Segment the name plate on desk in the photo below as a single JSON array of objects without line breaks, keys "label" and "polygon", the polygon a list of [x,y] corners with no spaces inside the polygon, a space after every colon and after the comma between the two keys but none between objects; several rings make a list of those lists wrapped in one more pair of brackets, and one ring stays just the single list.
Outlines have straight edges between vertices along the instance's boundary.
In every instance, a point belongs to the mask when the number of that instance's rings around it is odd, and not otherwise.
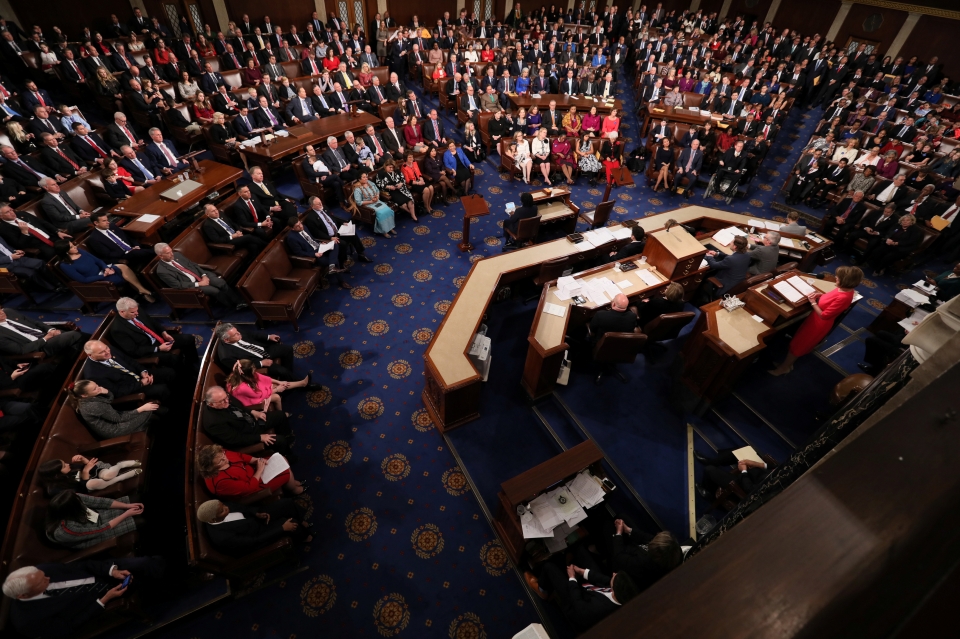
[{"label": "name plate on desk", "polygon": [[179,182],[173,187],[159,194],[160,199],[173,202],[177,202],[192,192],[202,187],[202,185],[192,180],[184,180],[183,182]]}]

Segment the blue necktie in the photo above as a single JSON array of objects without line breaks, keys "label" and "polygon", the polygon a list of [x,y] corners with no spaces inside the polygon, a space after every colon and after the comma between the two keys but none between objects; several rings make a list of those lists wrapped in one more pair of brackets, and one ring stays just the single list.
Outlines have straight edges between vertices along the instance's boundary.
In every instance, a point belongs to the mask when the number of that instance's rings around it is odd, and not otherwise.
[{"label": "blue necktie", "polygon": [[134,159],[133,161],[143,174],[148,181],[154,179],[154,175],[148,170],[146,168],[138,159]]},{"label": "blue necktie", "polygon": [[232,236],[235,232],[224,220],[220,218],[216,218],[216,221]]}]

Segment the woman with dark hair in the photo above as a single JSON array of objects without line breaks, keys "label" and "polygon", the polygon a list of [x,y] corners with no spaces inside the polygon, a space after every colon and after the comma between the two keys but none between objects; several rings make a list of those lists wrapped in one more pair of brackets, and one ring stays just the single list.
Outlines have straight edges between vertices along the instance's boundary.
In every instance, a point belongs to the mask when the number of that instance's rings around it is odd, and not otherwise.
[{"label": "woman with dark hair", "polygon": [[87,426],[99,440],[109,439],[137,432],[145,431],[152,417],[151,413],[158,410],[159,404],[155,401],[150,401],[133,410],[118,412],[111,404],[114,397],[112,392],[90,380],[78,380],[69,391],[67,401],[77,412]]},{"label": "woman with dark hair", "polygon": [[125,281],[135,288],[148,303],[155,303],[152,292],[144,287],[133,270],[125,264],[107,264],[92,254],[78,248],[76,244],[71,241],[62,239],[54,242],[54,251],[62,258],[59,267],[62,272],[75,281],[86,283],[106,281],[115,284],[121,284]]},{"label": "woman with dark hair", "polygon": [[227,497],[240,498],[254,494],[265,488],[273,492],[283,488],[293,495],[300,495],[309,489],[293,477],[292,470],[288,468],[266,482],[261,479],[269,460],[265,458],[256,458],[242,453],[226,450],[220,445],[213,444],[204,446],[198,451],[197,466],[200,474],[204,479],[206,487],[213,495],[223,498]]},{"label": "woman with dark hair", "polygon": [[[54,495],[65,489],[94,491],[103,489],[142,473],[141,462],[132,460],[121,461],[114,465],[100,461],[96,458],[88,459],[81,455],[74,455],[69,463],[58,459],[47,460],[39,465],[37,471],[40,481],[45,487],[49,495]],[[126,472],[120,472],[127,468],[133,469]]]},{"label": "woman with dark hair", "polygon": [[441,189],[442,200],[447,203],[456,202],[456,198],[451,194],[456,187],[449,179],[444,171],[443,162],[436,147],[430,147],[427,151],[427,153],[423,160],[423,172],[428,179],[435,185],[434,192],[437,186]]},{"label": "woman with dark hair", "polygon": [[46,535],[50,541],[60,546],[71,548],[88,548],[108,539],[136,531],[136,526],[133,517],[143,513],[144,507],[142,503],[129,503],[128,497],[113,500],[77,493],[71,488],[60,492],[50,500],[47,513]]},{"label": "woman with dark hair", "polygon": [[386,194],[390,201],[410,214],[414,221],[418,221],[412,194],[409,190],[401,173],[397,171],[393,160],[388,160],[381,171],[374,175],[374,181],[379,189]]},{"label": "woman with dark hair", "polygon": [[246,407],[257,410],[282,410],[281,393],[291,388],[305,388],[309,382],[309,376],[296,382],[281,382],[259,373],[253,361],[248,359],[242,359],[236,361],[226,383],[226,391]]},{"label": "woman with dark hair", "polygon": [[657,177],[652,191],[657,192],[662,181],[665,189],[669,187],[669,172],[674,160],[674,153],[670,146],[670,141],[668,137],[664,137],[661,141],[653,157],[654,169],[657,173]]},{"label": "woman with dark hair", "polygon": [[262,72],[256,65],[256,60],[252,57],[247,60],[246,65],[241,71],[241,78],[242,86],[247,87],[256,87],[261,83],[263,76]]}]

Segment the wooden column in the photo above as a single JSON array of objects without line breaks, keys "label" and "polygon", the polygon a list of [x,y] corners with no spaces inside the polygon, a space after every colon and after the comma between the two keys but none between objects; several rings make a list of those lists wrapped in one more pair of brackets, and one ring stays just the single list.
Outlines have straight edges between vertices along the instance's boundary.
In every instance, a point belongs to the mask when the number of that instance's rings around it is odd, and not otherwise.
[{"label": "wooden column", "polygon": [[836,37],[852,6],[852,2],[842,2],[841,6],[832,24],[825,37],[826,41],[831,41]]},{"label": "wooden column", "polygon": [[922,14],[914,12],[909,12],[905,21],[897,35],[887,50],[885,54],[895,58],[902,47],[906,42],[920,18]]}]

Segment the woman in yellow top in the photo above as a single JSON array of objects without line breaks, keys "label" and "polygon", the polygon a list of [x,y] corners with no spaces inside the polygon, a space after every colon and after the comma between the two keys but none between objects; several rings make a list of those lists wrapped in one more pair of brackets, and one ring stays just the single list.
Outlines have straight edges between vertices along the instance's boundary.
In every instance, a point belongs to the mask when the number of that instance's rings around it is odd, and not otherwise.
[{"label": "woman in yellow top", "polygon": [[567,114],[564,115],[562,119],[562,125],[568,137],[578,138],[582,125],[582,120],[576,111],[576,107],[572,105]]}]

